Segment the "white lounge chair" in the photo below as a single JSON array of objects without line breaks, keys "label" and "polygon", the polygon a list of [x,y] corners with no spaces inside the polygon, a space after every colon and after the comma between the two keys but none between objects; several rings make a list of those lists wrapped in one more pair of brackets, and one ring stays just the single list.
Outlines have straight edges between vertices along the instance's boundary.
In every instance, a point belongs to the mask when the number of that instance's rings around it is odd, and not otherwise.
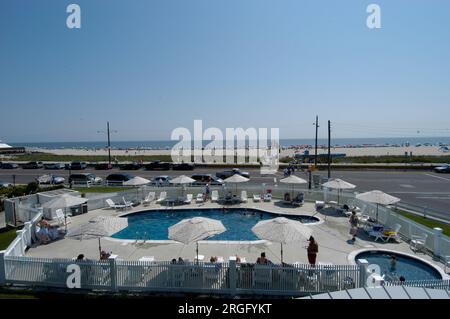
[{"label": "white lounge chair", "polygon": [[219,199],[219,195],[217,190],[213,190],[211,194],[211,202],[217,202]]},{"label": "white lounge chair", "polygon": [[109,208],[116,209],[124,209],[126,206],[123,204],[117,204],[112,201],[112,199],[106,199],[106,203],[108,204]]},{"label": "white lounge chair", "polygon": [[128,201],[124,198],[126,197],[122,197],[123,202],[125,206],[125,208],[130,207],[132,207],[133,203],[132,201]]},{"label": "white lounge chair", "polygon": [[142,203],[144,206],[148,205],[153,201],[155,200],[155,192],[149,192],[149,193],[145,198]]},{"label": "white lounge chair", "polygon": [[62,209],[57,209],[55,212],[58,223],[60,226],[64,226],[72,222],[71,217],[66,215],[66,217],[64,214]]},{"label": "white lounge chair", "polygon": [[429,234],[424,233],[424,234],[419,236],[417,235],[413,235],[411,236],[410,247],[412,250],[416,252],[424,249],[428,235]]},{"label": "white lounge chair", "polygon": [[203,194],[199,193],[198,195],[197,193],[196,202],[197,203],[202,203],[204,202],[204,198]]},{"label": "white lounge chair", "polygon": [[159,203],[163,202],[165,201],[167,197],[167,193],[164,191],[160,192],[160,193],[159,197],[156,202]]},{"label": "white lounge chair", "polygon": [[188,204],[190,204],[191,203],[193,198],[193,194],[188,194],[187,193],[186,198],[183,202],[183,203]]},{"label": "white lounge chair", "polygon": [[264,202],[270,202],[272,199],[272,194],[270,193],[266,193],[264,196]]},{"label": "white lounge chair", "polygon": [[246,190],[242,190],[241,193],[241,202],[247,202],[248,199]]},{"label": "white lounge chair", "polygon": [[388,229],[377,231],[373,231],[369,232],[369,236],[374,237],[376,242],[379,239],[384,240],[382,241],[387,242],[391,239],[398,239],[399,237],[398,231],[400,230],[401,226],[400,224],[395,224],[392,229]]},{"label": "white lounge chair", "polygon": [[261,198],[261,195],[259,194],[254,194],[253,197],[253,201],[256,202],[260,202]]}]

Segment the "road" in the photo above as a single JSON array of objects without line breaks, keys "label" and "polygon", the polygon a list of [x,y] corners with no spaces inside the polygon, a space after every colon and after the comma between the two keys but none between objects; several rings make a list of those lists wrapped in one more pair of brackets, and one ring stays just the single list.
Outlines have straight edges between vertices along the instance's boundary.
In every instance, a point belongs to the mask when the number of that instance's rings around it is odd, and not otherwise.
[{"label": "road", "polygon": [[[343,179],[357,186],[355,190],[360,192],[377,189],[401,198],[403,202],[426,207],[442,212],[440,215],[445,214],[446,219],[450,219],[450,174],[438,174],[428,171],[352,171],[347,170],[343,171],[332,171],[332,177]],[[10,170],[0,169],[0,181],[12,183],[12,175],[16,175],[16,183],[22,184],[31,182],[41,175],[50,173],[68,178],[70,172],[66,170],[57,171],[40,169],[32,170],[20,169]],[[212,168],[197,168],[193,171],[148,171],[142,170],[134,171],[119,171],[126,173],[136,176],[140,176],[148,179],[160,175],[164,175],[177,176],[183,174],[189,176],[195,173],[205,173],[214,174],[222,169]],[[251,179],[250,183],[255,184],[265,183],[268,185],[273,185],[275,181],[283,177],[280,171],[275,176],[271,175],[259,175],[259,169],[245,169],[250,173]],[[106,171],[89,169],[81,172],[93,172],[98,176],[104,178],[109,174],[120,170],[116,169]],[[296,172],[296,175],[308,180],[307,172]],[[326,176],[326,171],[313,172],[319,175]]]}]

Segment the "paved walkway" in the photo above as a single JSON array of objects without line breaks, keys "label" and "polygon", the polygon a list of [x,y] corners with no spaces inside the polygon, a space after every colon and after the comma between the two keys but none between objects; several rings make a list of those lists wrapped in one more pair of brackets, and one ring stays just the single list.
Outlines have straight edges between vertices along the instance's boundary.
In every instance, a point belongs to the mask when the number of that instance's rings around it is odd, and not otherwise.
[{"label": "paved walkway", "polygon": [[[322,222],[315,225],[307,226],[312,228],[313,234],[319,245],[318,261],[336,264],[349,264],[348,255],[353,251],[366,248],[377,248],[390,249],[405,253],[414,254],[410,249],[408,244],[404,242],[394,243],[375,242],[360,229],[359,236],[354,244],[350,241],[348,217],[331,211],[319,213],[315,211],[314,203],[305,203],[302,207],[296,208],[281,207],[276,203],[254,203],[250,202],[238,206],[250,208],[257,207],[264,210],[281,213],[288,215],[314,215],[320,218]],[[120,240],[109,238],[102,238],[101,245],[103,250],[110,251],[126,260],[136,260],[143,256],[154,256],[156,260],[169,260],[180,257],[193,260],[195,253],[195,244],[185,245],[171,241],[164,241]],[[199,241],[199,253],[207,259],[211,256],[223,256],[226,260],[230,256],[238,255],[246,258],[247,262],[254,262],[262,251],[266,252],[267,257],[275,263],[280,262],[280,244],[265,241],[245,242],[222,241]],[[83,253],[87,258],[98,259],[99,255],[98,239],[80,240],[65,238],[48,244],[30,248],[27,253],[28,256],[56,258],[71,258]],[[308,242],[284,245],[284,261],[289,263],[296,262],[307,263],[306,247]],[[69,229],[79,224],[85,223],[92,218],[99,215],[118,216],[125,212],[106,209],[100,209],[81,215],[73,217]],[[200,208],[223,207],[214,203],[184,205],[182,208]],[[138,206],[127,213],[151,209],[161,209],[161,205],[153,204],[147,207]],[[427,260],[433,262],[430,256],[419,252],[418,256]],[[441,264],[437,265],[442,268]]]}]

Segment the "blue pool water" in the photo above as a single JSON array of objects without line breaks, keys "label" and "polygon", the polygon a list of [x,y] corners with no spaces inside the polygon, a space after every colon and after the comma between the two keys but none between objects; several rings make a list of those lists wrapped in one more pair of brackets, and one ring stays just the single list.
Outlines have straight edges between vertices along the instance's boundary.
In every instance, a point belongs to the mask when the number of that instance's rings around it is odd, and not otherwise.
[{"label": "blue pool water", "polygon": [[[228,208],[226,210],[218,209],[197,209],[175,210],[156,210],[136,213],[125,216],[128,218],[128,227],[117,233],[112,236],[113,238],[126,239],[168,240],[168,228],[184,219],[196,217],[205,217],[220,220],[227,230],[222,233],[210,238],[210,240],[257,240],[257,238],[250,229],[260,221],[273,218],[280,217],[280,215],[262,212],[254,209]],[[301,221],[303,223],[308,223],[317,222],[318,218],[307,216],[291,216],[290,219]]]},{"label": "blue pool water", "polygon": [[[358,264],[358,259],[366,259],[371,264],[376,264],[380,266],[381,270],[381,275],[386,274],[385,280],[390,281],[393,279],[396,280],[402,275],[406,280],[421,280],[442,279],[442,277],[437,270],[423,262],[414,258],[388,252],[376,251],[370,251],[368,252],[364,252],[357,255],[355,260]],[[395,268],[391,267],[391,255],[395,255],[397,260]]]}]

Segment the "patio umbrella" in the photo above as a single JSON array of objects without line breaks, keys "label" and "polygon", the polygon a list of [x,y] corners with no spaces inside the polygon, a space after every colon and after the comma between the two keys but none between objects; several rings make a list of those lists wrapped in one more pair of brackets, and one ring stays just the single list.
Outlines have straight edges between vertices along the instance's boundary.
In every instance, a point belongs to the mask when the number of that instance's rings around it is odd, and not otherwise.
[{"label": "patio umbrella", "polygon": [[67,233],[67,223],[66,216],[67,218],[66,208],[69,207],[77,206],[83,204],[87,202],[87,198],[77,197],[73,196],[69,194],[62,194],[62,195],[42,204],[43,209],[44,208],[55,209],[64,209],[65,225],[65,230]]},{"label": "patio umbrella", "polygon": [[197,181],[187,176],[183,175],[182,175],[170,180],[171,185],[172,184],[178,184],[182,185],[182,197],[184,194],[184,190],[183,185],[195,183],[193,182]]},{"label": "patio umbrella", "polygon": [[321,185],[324,187],[325,187],[338,190],[338,198],[337,202],[339,206],[339,199],[340,191],[343,189],[354,189],[356,186],[343,180],[339,179],[333,179]]},{"label": "patio umbrella", "polygon": [[108,237],[121,230],[128,226],[128,219],[126,218],[105,216],[97,216],[90,220],[88,223],[82,224],[71,229],[67,236],[70,238],[79,239],[87,239],[98,238],[99,244],[99,251],[101,255],[101,248],[100,239],[103,237]]},{"label": "patio umbrella", "polygon": [[208,238],[221,233],[225,231],[226,229],[221,221],[216,220],[208,218],[200,217],[195,217],[190,219],[185,219],[176,224],[172,226],[168,229],[170,239],[186,244],[194,242],[196,243],[196,255],[198,258],[198,241],[204,239]]},{"label": "patio umbrella", "polygon": [[248,182],[249,180],[249,179],[238,174],[235,174],[230,177],[227,178],[223,181],[226,183],[234,183],[236,187],[236,194],[237,192],[237,184],[239,183]]},{"label": "patio umbrella", "polygon": [[378,205],[390,205],[399,202],[400,200],[399,198],[392,196],[383,192],[379,190],[375,190],[371,191],[359,194],[356,195],[356,198],[364,201],[367,202],[375,203],[377,205],[376,216],[376,220],[378,223]]},{"label": "patio umbrella", "polygon": [[299,184],[303,184],[308,183],[307,181],[301,178],[294,175],[290,175],[289,177],[284,178],[280,180],[280,182],[293,185],[292,186],[292,189],[291,198],[293,198],[294,186],[294,185]]},{"label": "patio umbrella", "polygon": [[123,182],[123,185],[126,186],[137,186],[137,199],[139,196],[139,186],[141,186],[149,184],[151,181],[147,179],[137,176],[136,176],[127,181]]},{"label": "patio umbrella", "polygon": [[283,264],[283,243],[285,244],[307,240],[312,234],[312,230],[308,227],[297,221],[283,217],[276,218],[259,222],[252,228],[253,233],[254,233],[261,239],[268,240],[273,242],[277,242],[281,244],[281,261]]}]

